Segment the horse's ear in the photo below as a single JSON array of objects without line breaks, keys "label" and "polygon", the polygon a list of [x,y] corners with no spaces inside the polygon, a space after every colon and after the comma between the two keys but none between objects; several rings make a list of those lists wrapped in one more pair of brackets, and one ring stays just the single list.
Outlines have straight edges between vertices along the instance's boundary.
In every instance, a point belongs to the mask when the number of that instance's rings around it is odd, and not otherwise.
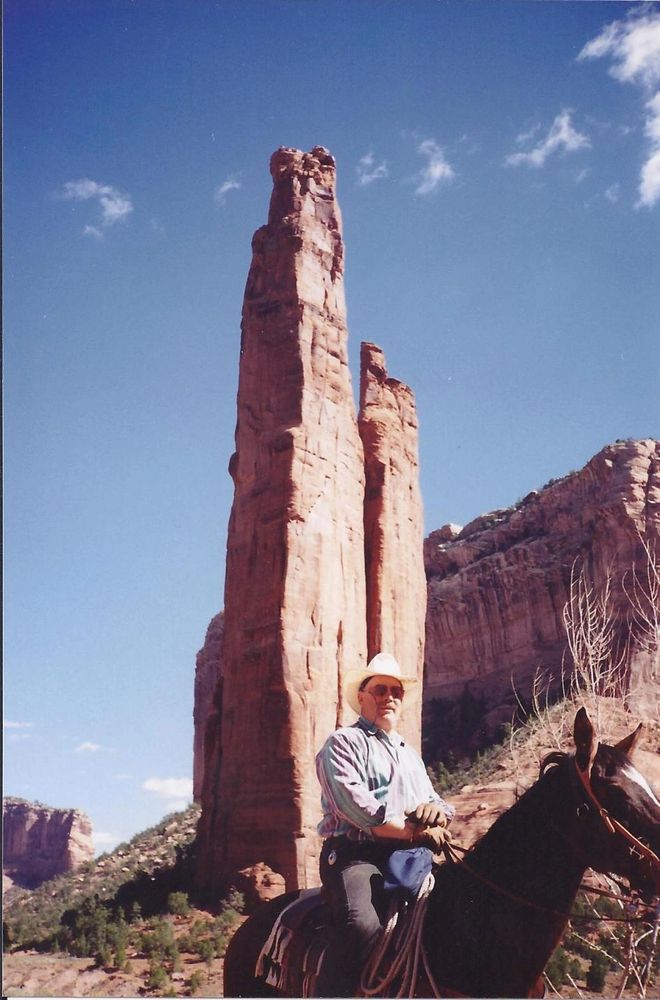
[{"label": "horse's ear", "polygon": [[636,729],[631,734],[620,741],[615,745],[614,749],[630,757],[641,737],[643,726],[640,722]]},{"label": "horse's ear", "polygon": [[589,771],[595,755],[595,749],[594,730],[584,707],[581,707],[577,713],[575,718],[573,735],[576,748],[576,752],[575,756],[578,767],[583,771]]}]

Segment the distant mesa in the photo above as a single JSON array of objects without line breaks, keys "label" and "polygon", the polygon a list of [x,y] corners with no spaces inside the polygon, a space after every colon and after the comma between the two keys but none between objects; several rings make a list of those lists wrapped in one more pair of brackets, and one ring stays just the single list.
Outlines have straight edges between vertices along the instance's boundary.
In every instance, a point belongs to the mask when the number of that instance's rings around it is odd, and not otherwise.
[{"label": "distant mesa", "polygon": [[59,809],[13,797],[3,798],[3,883],[5,887],[12,885],[32,889],[60,874],[77,870],[83,864],[94,857],[92,825],[86,814],[76,809]]}]

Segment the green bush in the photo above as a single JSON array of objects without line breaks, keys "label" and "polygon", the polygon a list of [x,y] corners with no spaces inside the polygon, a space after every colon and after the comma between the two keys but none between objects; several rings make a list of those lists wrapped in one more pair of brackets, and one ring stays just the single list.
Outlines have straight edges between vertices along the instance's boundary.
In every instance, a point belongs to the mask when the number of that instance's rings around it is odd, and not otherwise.
[{"label": "green bush", "polygon": [[215,955],[215,948],[214,943],[211,939],[207,938],[199,942],[197,949],[197,951],[202,961],[203,961],[210,965]]},{"label": "green bush", "polygon": [[150,965],[149,976],[147,982],[147,989],[154,990],[162,991],[171,986],[170,980],[164,967],[157,961],[152,961]]},{"label": "green bush", "polygon": [[555,949],[546,966],[545,973],[555,989],[558,989],[568,982],[567,975],[569,971],[569,964],[570,960],[568,955],[564,948],[560,945]]},{"label": "green bush", "polygon": [[188,896],[185,892],[173,892],[168,895],[167,905],[168,912],[173,915],[186,916],[190,913],[190,906]]},{"label": "green bush", "polygon": [[586,985],[589,990],[599,993],[603,991],[605,985],[606,977],[610,964],[607,958],[600,953],[596,953],[593,957],[586,976]]},{"label": "green bush", "polygon": [[191,975],[188,986],[189,990],[191,996],[195,996],[197,992],[201,989],[205,981],[205,977],[204,973],[198,970]]}]

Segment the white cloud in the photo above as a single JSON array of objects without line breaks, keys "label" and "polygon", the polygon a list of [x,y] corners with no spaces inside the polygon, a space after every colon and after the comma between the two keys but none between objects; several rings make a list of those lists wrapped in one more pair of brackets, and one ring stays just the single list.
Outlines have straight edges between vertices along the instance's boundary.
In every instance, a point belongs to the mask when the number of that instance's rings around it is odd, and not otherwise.
[{"label": "white cloud", "polygon": [[19,729],[32,728],[34,723],[30,722],[21,722],[17,721],[3,720],[3,728],[8,729]]},{"label": "white cloud", "polygon": [[[544,165],[549,156],[556,152],[573,152],[590,147],[591,143],[588,137],[574,128],[571,120],[572,110],[565,107],[555,118],[546,136],[530,150],[523,152],[516,152],[506,157],[506,164],[513,166],[524,164],[538,168]],[[519,135],[516,140],[520,145],[534,134],[533,130],[523,135]]]},{"label": "white cloud", "polygon": [[98,853],[101,848],[112,848],[120,842],[120,838],[116,835],[109,832],[97,831],[93,831],[92,835],[95,853]]},{"label": "white cloud", "polygon": [[635,207],[645,207],[652,208],[660,198],[660,146],[648,157],[641,170],[639,189],[639,199]]},{"label": "white cloud", "polygon": [[650,89],[660,81],[660,13],[645,6],[631,10],[626,18],[611,23],[604,27],[600,33],[586,44],[578,55],[578,60],[593,59],[610,57],[613,62],[608,73],[621,82],[635,83]]},{"label": "white cloud", "polygon": [[366,186],[377,180],[383,179],[388,176],[387,162],[383,160],[380,164],[376,165],[373,151],[370,151],[360,159],[356,168],[359,186]]},{"label": "white cloud", "polygon": [[186,778],[163,778],[151,777],[144,781],[142,785],[143,789],[154,793],[160,797],[168,799],[184,800],[184,806],[192,799],[193,787],[192,779]]},{"label": "white cloud", "polygon": [[[133,206],[130,196],[120,192],[114,187],[88,179],[82,179],[75,181],[70,181],[65,184],[60,195],[64,200],[83,201],[93,200],[97,201],[101,209],[101,225],[106,228],[126,219],[133,210]],[[97,226],[86,226],[83,232],[87,235],[92,235],[99,239],[101,233]]]},{"label": "white cloud", "polygon": [[440,184],[449,182],[454,178],[455,172],[445,157],[443,152],[434,139],[425,139],[417,146],[417,153],[427,158],[427,164],[420,172],[417,178],[419,182],[415,194],[426,195],[435,191]]},{"label": "white cloud", "polygon": [[181,799],[169,801],[166,805],[167,812],[180,812],[186,809],[190,803],[191,797],[187,799]]},{"label": "white cloud", "polygon": [[620,194],[620,185],[618,182],[613,184],[605,190],[604,195],[607,200],[613,204],[619,200]]},{"label": "white cloud", "polygon": [[91,225],[86,225],[83,230],[83,234],[90,236],[100,241],[104,239],[103,233],[98,227]]},{"label": "white cloud", "polygon": [[214,201],[219,206],[224,206],[226,203],[228,193],[233,190],[239,190],[242,185],[237,175],[231,175],[217,187],[214,193]]},{"label": "white cloud", "polygon": [[660,82],[660,11],[645,4],[638,8],[631,10],[625,18],[606,25],[599,34],[588,42],[577,56],[579,60],[609,57],[611,61],[609,72],[613,77],[623,83],[630,83],[642,88],[646,95],[646,118],[644,132],[649,142],[646,158],[640,170],[639,197],[635,208],[652,208],[660,199],[660,91],[649,97]]},{"label": "white cloud", "polygon": [[100,745],[90,741],[86,741],[81,744],[74,749],[76,753],[86,752],[95,753],[102,749]]}]

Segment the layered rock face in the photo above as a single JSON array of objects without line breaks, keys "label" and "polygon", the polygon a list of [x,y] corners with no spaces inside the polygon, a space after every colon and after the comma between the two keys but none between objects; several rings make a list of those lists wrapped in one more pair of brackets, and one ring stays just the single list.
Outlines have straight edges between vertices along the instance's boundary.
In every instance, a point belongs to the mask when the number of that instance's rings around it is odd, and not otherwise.
[{"label": "layered rock face", "polygon": [[205,735],[207,726],[218,727],[221,710],[222,686],[222,644],[224,629],[224,616],[221,612],[215,615],[208,626],[203,647],[198,653],[196,659],[193,718],[194,728],[193,757],[193,800],[198,803],[201,801],[205,766],[204,755]]},{"label": "layered rock face", "polygon": [[290,888],[317,882],[319,791],[312,763],[316,749],[345,716],[341,703],[342,671],[366,662],[366,613],[363,523],[364,469],[348,367],[340,213],[335,197],[335,161],[319,146],[309,153],[280,148],[271,158],[273,188],[268,225],[256,232],[243,309],[236,448],[229,467],[236,487],[228,534],[221,726],[207,729],[200,843],[199,878],[212,891],[227,874],[261,860],[283,876]]},{"label": "layered rock face", "polygon": [[78,810],[57,809],[15,798],[4,798],[3,803],[3,872],[14,884],[27,888],[34,888],[43,882],[65,872],[73,871],[94,856],[91,822],[85,814]]},{"label": "layered rock face", "polygon": [[418,425],[413,393],[407,385],[388,377],[383,352],[374,344],[362,343],[361,348],[361,380],[359,426],[365,454],[365,554],[367,585],[367,637],[369,659],[381,649],[393,653],[406,672],[419,678],[418,691],[407,694],[400,732],[419,749],[421,738],[421,693],[424,659],[424,629],[427,593],[423,554],[423,511],[419,488]]},{"label": "layered rock face", "polygon": [[625,661],[632,701],[639,712],[658,710],[658,647],[635,623],[630,634],[632,570],[636,566],[639,599],[649,615],[658,621],[657,594],[654,599],[645,580],[648,560],[643,542],[660,554],[660,442],[653,440],[619,442],[603,449],[583,469],[526,496],[516,507],[487,514],[461,529],[451,525],[432,533],[425,541],[425,560],[428,579],[428,609],[426,625],[425,734],[427,754],[433,758],[451,748],[475,746],[492,737],[500,723],[510,721],[514,702],[510,676],[525,699],[529,696],[533,675],[540,668],[558,679],[566,646],[563,609],[569,599],[572,567],[583,568],[595,595],[602,593],[609,575],[611,582],[611,603],[620,652],[626,636],[632,635]]}]

